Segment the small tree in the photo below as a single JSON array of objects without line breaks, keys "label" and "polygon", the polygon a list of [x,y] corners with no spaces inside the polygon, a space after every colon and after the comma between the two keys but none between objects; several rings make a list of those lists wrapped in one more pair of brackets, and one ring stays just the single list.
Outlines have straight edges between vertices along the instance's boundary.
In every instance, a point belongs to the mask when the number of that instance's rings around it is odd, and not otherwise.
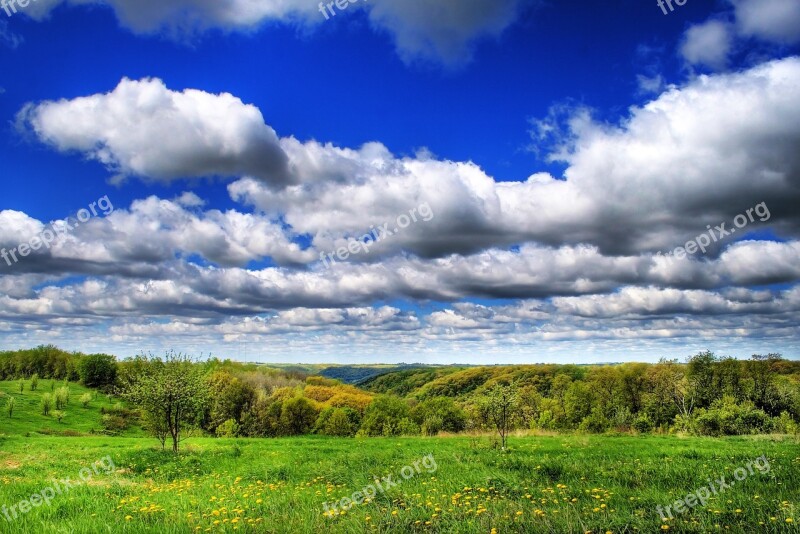
[{"label": "small tree", "polygon": [[22,393],[24,392],[24,386],[25,384],[23,379],[20,379],[19,384],[19,392]]},{"label": "small tree", "polygon": [[33,374],[31,378],[30,391],[34,391],[38,388],[39,378],[38,374]]},{"label": "small tree", "polygon": [[88,407],[88,406],[92,399],[92,395],[90,393],[86,393],[81,396],[80,400],[81,404],[84,408]]},{"label": "small tree", "polygon": [[69,401],[69,391],[68,387],[62,387],[55,391],[55,401],[56,409],[60,410],[67,406]]},{"label": "small tree", "polygon": [[518,407],[518,388],[514,385],[499,385],[493,387],[487,394],[483,402],[483,407],[490,424],[495,428],[499,435],[501,440],[501,447],[505,450],[508,434],[512,427],[513,420]]},{"label": "small tree", "polygon": [[54,417],[56,418],[59,423],[62,422],[63,418],[66,416],[66,412],[60,411],[61,410],[57,410],[53,412]]},{"label": "small tree", "polygon": [[188,357],[169,352],[164,359],[154,358],[145,359],[146,363],[139,374],[132,377],[124,396],[141,409],[150,432],[161,441],[165,429],[172,441],[172,452],[178,452],[185,425],[197,422],[208,404],[207,393],[202,367],[193,363]]},{"label": "small tree", "polygon": [[15,406],[15,399],[13,396],[9,396],[9,398],[7,402],[7,410],[9,418],[13,418],[13,413]]},{"label": "small tree", "polygon": [[53,406],[53,396],[49,393],[45,393],[41,399],[41,404],[43,415],[48,416]]}]

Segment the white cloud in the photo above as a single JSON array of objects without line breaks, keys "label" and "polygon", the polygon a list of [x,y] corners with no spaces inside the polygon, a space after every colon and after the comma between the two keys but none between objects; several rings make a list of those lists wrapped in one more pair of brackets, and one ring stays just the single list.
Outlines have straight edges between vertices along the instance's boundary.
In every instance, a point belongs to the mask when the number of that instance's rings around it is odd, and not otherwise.
[{"label": "white cloud", "polygon": [[746,36],[751,36],[778,43],[795,43],[800,41],[800,3],[796,0],[731,0],[734,6],[737,26],[740,33]]},{"label": "white cloud", "polygon": [[282,184],[289,180],[285,157],[273,129],[266,125],[259,110],[229,94],[214,95],[197,90],[169,91],[159,79],[135,81],[124,79],[112,92],[67,101],[47,102],[27,106],[19,114],[17,123],[30,127],[40,139],[61,151],[80,151],[118,173],[166,182],[187,177],[227,176],[249,174],[269,183]]},{"label": "white cloud", "polygon": [[726,66],[733,42],[732,28],[727,23],[716,20],[711,20],[701,24],[692,26],[686,31],[680,50],[682,56],[690,65],[702,65],[719,70]]}]

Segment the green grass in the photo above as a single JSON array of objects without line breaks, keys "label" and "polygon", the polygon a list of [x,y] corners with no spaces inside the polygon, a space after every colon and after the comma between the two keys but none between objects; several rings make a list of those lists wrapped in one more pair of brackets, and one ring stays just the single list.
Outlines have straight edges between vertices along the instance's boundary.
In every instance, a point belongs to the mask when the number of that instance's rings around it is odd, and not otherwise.
[{"label": "green grass", "polygon": [[[19,381],[0,381],[0,435],[59,435],[68,436],[83,435],[102,430],[100,407],[109,408],[120,401],[76,383],[69,383],[70,395],[69,403],[62,411],[66,413],[60,423],[53,415],[54,406],[49,416],[42,415],[41,398],[46,393],[52,394],[51,383],[57,388],[64,386],[63,381],[39,380],[38,388],[34,391],[30,391],[30,380],[25,380],[24,392],[19,392]],[[8,417],[7,404],[9,396],[15,397],[15,406],[12,417]],[[87,407],[81,406],[80,397],[87,393],[92,394],[93,398]],[[141,429],[132,428],[125,431],[126,436],[142,436]]]},{"label": "green grass", "polygon": [[[757,437],[716,439],[645,436],[570,436],[512,437],[510,453],[491,449],[487,438],[456,437],[448,438],[349,439],[309,438],[251,440],[189,439],[178,456],[155,449],[151,439],[96,437],[0,437],[0,506],[15,504],[50,485],[51,478],[78,477],[79,470],[108,455],[117,467],[109,475],[102,471],[88,483],[54,498],[49,506],[39,507],[9,523],[0,515],[0,532],[115,533],[261,532],[290,533],[334,532],[338,533],[383,532],[490,533],[494,527],[498,533],[661,532],[665,523],[671,532],[796,532],[800,500],[800,447],[795,438]],[[731,481],[733,470],[764,454],[771,464],[767,474],[754,473],[708,503],[664,523],[655,510],[722,476]],[[323,503],[347,496],[386,474],[401,482],[377,498],[333,518],[324,516]],[[433,473],[423,472],[403,481],[400,469],[432,453],[438,469]]]}]

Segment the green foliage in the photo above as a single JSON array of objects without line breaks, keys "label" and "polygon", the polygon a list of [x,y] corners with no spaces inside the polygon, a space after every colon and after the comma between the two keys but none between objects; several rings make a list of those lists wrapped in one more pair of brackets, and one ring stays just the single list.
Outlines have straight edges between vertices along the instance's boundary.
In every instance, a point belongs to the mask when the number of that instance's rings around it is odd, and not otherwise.
[{"label": "green foliage", "polygon": [[216,433],[217,437],[231,438],[239,436],[240,429],[239,424],[233,419],[229,419],[220,424],[216,429]]},{"label": "green foliage", "polygon": [[52,410],[53,404],[53,396],[49,393],[45,393],[41,398],[41,406],[43,415],[48,416]]},{"label": "green foliage", "polygon": [[208,391],[204,380],[202,368],[183,355],[172,353],[168,353],[163,360],[156,357],[146,359],[140,373],[133,376],[124,394],[127,399],[140,408],[144,416],[143,421],[151,434],[159,440],[163,447],[168,436],[172,440],[172,451],[177,454],[185,427],[199,422],[208,404]]},{"label": "green foliage", "polygon": [[6,407],[9,418],[13,417],[13,414],[16,402],[14,397],[10,395],[6,403]]},{"label": "green foliage", "polygon": [[38,387],[39,381],[39,375],[35,373],[31,376],[30,390],[35,392]]},{"label": "green foliage", "polygon": [[281,434],[290,436],[306,434],[310,432],[313,427],[318,415],[317,411],[309,400],[303,397],[294,397],[283,401],[281,409],[280,422]]},{"label": "green foliage", "polygon": [[347,407],[339,408],[330,407],[323,410],[320,414],[315,425],[315,433],[331,436],[348,437],[355,436],[359,428],[361,417],[357,411]]},{"label": "green foliage", "polygon": [[64,386],[55,390],[54,398],[56,409],[60,410],[67,406],[69,402],[70,394],[68,386]]},{"label": "green foliage", "polygon": [[92,354],[81,358],[78,364],[78,370],[81,382],[88,387],[97,388],[107,388],[115,383],[117,376],[117,366],[116,359],[112,356],[104,354]]},{"label": "green foliage", "polygon": [[66,412],[60,410],[57,410],[53,411],[53,417],[55,417],[60,424],[66,415],[67,415]]},{"label": "green foliage", "polygon": [[497,432],[501,440],[501,447],[505,449],[508,434],[513,427],[516,413],[517,413],[519,400],[519,392],[518,387],[514,384],[507,385],[499,384],[488,391],[482,403],[483,409],[490,424]]},{"label": "green foliage", "polygon": [[420,426],[426,435],[436,435],[439,431],[452,432],[461,432],[467,427],[467,419],[464,410],[457,406],[452,398],[444,397],[435,397],[423,401],[413,408],[411,415],[414,422]]},{"label": "green foliage", "polygon": [[772,423],[768,415],[757,407],[751,402],[737,402],[733,396],[725,396],[722,398],[714,401],[708,409],[699,409],[695,416],[696,425],[695,429],[700,434],[713,436],[749,434],[770,431]]},{"label": "green foliage", "polygon": [[89,393],[85,393],[80,397],[80,401],[81,405],[85,408],[89,405],[92,400],[92,395]]},{"label": "green foliage", "polygon": [[377,396],[366,410],[359,433],[366,436],[391,436],[402,435],[414,430],[411,412],[407,403],[398,397],[386,395]]}]

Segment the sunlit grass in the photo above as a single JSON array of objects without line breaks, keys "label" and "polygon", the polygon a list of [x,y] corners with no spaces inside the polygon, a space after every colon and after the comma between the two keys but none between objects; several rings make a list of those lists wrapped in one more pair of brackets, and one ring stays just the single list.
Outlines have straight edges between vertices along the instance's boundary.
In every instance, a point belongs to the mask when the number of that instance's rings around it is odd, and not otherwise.
[{"label": "sunlit grass", "polygon": [[[746,532],[792,532],[796,527],[800,477],[800,448],[796,441],[761,438],[717,439],[661,437],[546,436],[512,438],[510,453],[491,449],[487,439],[458,438],[347,439],[305,438],[258,440],[191,439],[179,457],[154,449],[152,440],[123,438],[8,438],[0,441],[0,506],[14,504],[47,486],[51,477],[76,476],[80,469],[109,454],[117,467],[111,475],[100,474],[87,484],[54,499],[50,507],[39,507],[9,524],[1,517],[2,532],[105,532],[202,532],[510,532]],[[756,473],[707,503],[664,522],[655,510],[707,484],[707,479],[725,476],[762,454],[770,460],[770,471],[764,475]],[[400,484],[342,513],[326,514],[322,504],[350,496],[377,478],[392,475]],[[401,468],[433,453],[438,469],[402,480]]]}]

